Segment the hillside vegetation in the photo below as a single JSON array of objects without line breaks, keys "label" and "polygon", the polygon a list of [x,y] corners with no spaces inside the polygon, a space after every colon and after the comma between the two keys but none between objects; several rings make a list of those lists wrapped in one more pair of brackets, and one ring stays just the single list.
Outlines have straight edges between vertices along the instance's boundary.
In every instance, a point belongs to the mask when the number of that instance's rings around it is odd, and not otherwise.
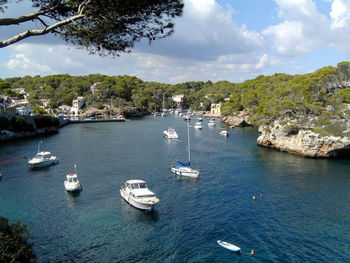
[{"label": "hillside vegetation", "polygon": [[[71,105],[73,99],[79,96],[84,96],[87,106],[99,108],[112,102],[114,106],[125,108],[135,108],[146,111],[161,110],[163,93],[165,97],[165,107],[176,107],[175,103],[171,99],[172,95],[185,94],[184,106],[197,110],[209,110],[211,103],[222,102],[222,115],[233,115],[240,111],[248,112],[253,124],[258,126],[268,124],[277,119],[283,119],[287,117],[294,120],[293,126],[299,126],[332,135],[347,135],[347,123],[350,117],[350,62],[341,62],[335,67],[324,67],[312,73],[300,75],[291,75],[278,73],[271,76],[262,76],[240,83],[232,83],[227,81],[211,82],[187,82],[173,85],[155,82],[146,82],[134,76],[107,76],[98,74],[85,76],[55,75],[42,77],[38,76],[17,78],[0,79],[0,92],[12,96],[21,96],[15,92],[13,88],[24,88],[29,95],[30,102],[35,103],[42,99],[51,99],[50,106],[54,109],[61,105]],[[94,94],[91,90],[91,85],[95,87]],[[228,101],[223,100],[230,97]]]}]

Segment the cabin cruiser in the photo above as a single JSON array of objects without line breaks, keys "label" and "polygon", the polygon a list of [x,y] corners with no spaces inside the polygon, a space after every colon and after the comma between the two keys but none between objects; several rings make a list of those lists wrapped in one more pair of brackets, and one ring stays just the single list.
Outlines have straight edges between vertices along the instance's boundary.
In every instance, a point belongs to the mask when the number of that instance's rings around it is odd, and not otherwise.
[{"label": "cabin cruiser", "polygon": [[194,126],[194,130],[195,129],[201,130],[202,129],[202,125],[201,122],[196,122]]},{"label": "cabin cruiser", "polygon": [[208,126],[215,127],[216,123],[215,124],[215,119],[213,118],[209,120],[208,125]]},{"label": "cabin cruiser", "polygon": [[39,152],[31,159],[28,162],[31,168],[40,168],[50,166],[58,163],[59,162],[59,158],[55,156],[52,156],[50,152],[46,152],[42,151],[44,152]]},{"label": "cabin cruiser", "polygon": [[229,132],[226,130],[222,130],[222,132],[221,130],[219,134],[222,136],[227,137],[229,136]]},{"label": "cabin cruiser", "polygon": [[142,210],[151,211],[153,206],[153,205],[157,204],[160,200],[156,196],[156,194],[149,190],[145,182],[146,181],[138,180],[129,180],[125,182],[125,184],[120,189],[120,193],[122,198],[131,205],[132,205],[137,208]]},{"label": "cabin cruiser", "polygon": [[66,175],[66,181],[65,179],[64,184],[66,191],[70,192],[79,191],[81,190],[81,186],[77,176],[77,174],[70,174]]},{"label": "cabin cruiser", "polygon": [[174,128],[168,128],[167,130],[163,131],[163,136],[164,134],[165,138],[170,139],[178,139],[178,135]]}]

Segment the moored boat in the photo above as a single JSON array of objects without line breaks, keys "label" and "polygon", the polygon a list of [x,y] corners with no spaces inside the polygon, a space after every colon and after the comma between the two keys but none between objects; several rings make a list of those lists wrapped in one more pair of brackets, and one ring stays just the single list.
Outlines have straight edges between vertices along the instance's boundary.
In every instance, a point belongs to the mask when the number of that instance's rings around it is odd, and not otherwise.
[{"label": "moored boat", "polygon": [[170,139],[178,139],[178,135],[175,129],[173,128],[168,128],[167,130],[163,131],[163,134],[165,138]]},{"label": "moored boat", "polygon": [[120,193],[122,198],[131,205],[132,205],[137,208],[142,210],[151,211],[154,205],[158,203],[160,200],[156,196],[156,194],[149,190],[144,180],[129,180],[125,182],[125,184],[120,189]]},{"label": "moored boat", "polygon": [[201,122],[196,122],[194,126],[194,130],[195,129],[201,130],[202,129],[202,125]]},{"label": "moored boat", "polygon": [[238,247],[230,243],[224,241],[218,240],[217,239],[217,243],[221,246],[229,250],[237,253],[241,252],[241,248]]},{"label": "moored boat", "polygon": [[82,189],[79,181],[78,178],[76,171],[76,164],[75,167],[75,172],[74,174],[70,174],[66,175],[66,181],[65,179],[64,184],[66,191],[71,192],[80,191]]},{"label": "moored boat", "polygon": [[219,134],[222,136],[227,137],[229,136],[229,132],[226,130],[222,130],[222,132],[221,130]]}]

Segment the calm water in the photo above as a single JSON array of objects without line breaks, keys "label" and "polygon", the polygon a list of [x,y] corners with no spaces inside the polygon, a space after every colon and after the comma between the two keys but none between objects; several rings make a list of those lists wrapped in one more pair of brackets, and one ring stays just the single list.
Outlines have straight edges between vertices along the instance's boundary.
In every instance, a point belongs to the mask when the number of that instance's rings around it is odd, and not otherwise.
[{"label": "calm water", "polygon": [[[208,119],[204,119],[202,131],[191,130],[192,153],[192,165],[201,170],[200,180],[180,178],[169,173],[169,165],[174,164],[176,159],[187,160],[186,143],[187,129],[182,119],[173,117],[148,117],[143,119],[119,123],[78,124],[64,127],[58,135],[0,145],[0,162],[20,156],[32,157],[36,153],[39,140],[43,140],[42,150],[49,150],[61,158],[60,164],[41,170],[30,171],[25,161],[17,161],[0,167],[3,178],[0,182],[0,215],[29,225],[32,229],[32,239],[39,262],[250,262],[350,262],[350,160],[319,160],[307,159],[256,146],[256,130],[251,128],[237,128],[231,131],[231,136],[227,138],[218,135],[221,123],[215,129],[207,126]],[[153,212],[148,214],[129,206],[121,199],[118,189],[127,179],[144,179],[161,200]],[[74,171],[74,163],[84,190],[77,196],[66,193],[63,183],[66,174]],[[218,238],[233,243],[242,248],[243,255],[234,254],[217,245]],[[181,138],[177,141],[168,141],[162,137],[162,131],[169,126],[174,126]],[[253,248],[256,254],[255,258],[248,254]],[[257,200],[252,200],[253,195],[257,196]]]}]

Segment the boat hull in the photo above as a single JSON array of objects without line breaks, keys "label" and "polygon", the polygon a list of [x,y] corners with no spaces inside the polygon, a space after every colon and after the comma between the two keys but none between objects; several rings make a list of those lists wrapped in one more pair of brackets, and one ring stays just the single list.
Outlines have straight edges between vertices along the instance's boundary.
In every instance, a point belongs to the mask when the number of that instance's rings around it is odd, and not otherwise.
[{"label": "boat hull", "polygon": [[121,188],[120,191],[121,197],[129,204],[141,210],[151,211],[153,207],[154,204],[146,204],[137,202],[136,200],[132,198],[125,192],[123,188]]},{"label": "boat hull", "polygon": [[240,253],[241,252],[241,248],[238,247],[230,243],[219,240],[217,241],[218,245],[219,245],[224,248],[236,253]]},{"label": "boat hull", "polygon": [[81,190],[81,186],[79,183],[78,185],[74,184],[70,184],[65,182],[64,184],[65,186],[66,191],[70,192],[74,192],[79,191]]},{"label": "boat hull", "polygon": [[57,160],[47,160],[39,162],[33,162],[29,161],[28,163],[31,168],[42,168],[54,165],[58,163],[59,162],[58,158]]},{"label": "boat hull", "polygon": [[181,176],[193,178],[198,178],[199,176],[199,171],[197,171],[193,169],[189,169],[183,170],[185,169],[178,168],[175,166],[171,166],[171,171],[176,174]]}]

